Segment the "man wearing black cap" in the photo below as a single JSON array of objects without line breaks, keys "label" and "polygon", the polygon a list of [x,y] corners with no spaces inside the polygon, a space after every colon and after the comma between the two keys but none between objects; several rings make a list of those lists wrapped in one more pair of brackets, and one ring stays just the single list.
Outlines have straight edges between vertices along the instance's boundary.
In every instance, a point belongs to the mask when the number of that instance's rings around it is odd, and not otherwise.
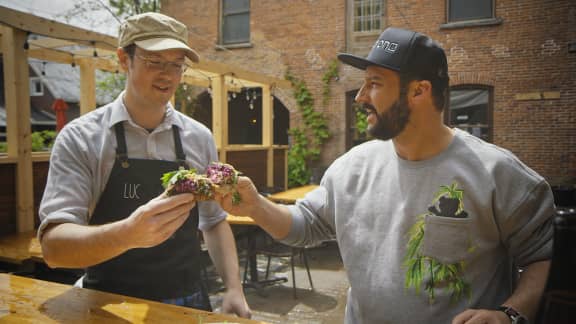
[{"label": "man wearing black cap", "polygon": [[[447,60],[443,50],[427,36],[408,30],[388,28],[381,34],[366,59],[342,53],[338,58],[346,64],[365,70],[364,82],[356,97],[368,113],[368,131],[375,139],[354,148],[336,160],[326,172],[319,187],[292,206],[276,205],[258,195],[249,179],[241,178],[238,185],[243,202],[235,207],[227,196],[217,197],[224,209],[234,214],[249,215],[274,237],[288,244],[303,246],[336,237],[350,283],[346,311],[346,323],[522,323],[534,315],[546,279],[551,251],[552,228],[550,220],[554,210],[552,193],[544,179],[526,166],[508,151],[487,143],[460,130],[443,125],[442,112],[447,104],[449,82]],[[524,270],[518,278],[519,267]]]},{"label": "man wearing black cap", "polygon": [[120,26],[118,55],[119,61],[127,76],[125,89],[115,101],[70,122],[59,134],[52,151],[48,179],[39,212],[42,221],[38,231],[45,261],[52,267],[87,268],[81,282],[84,287],[211,311],[210,301],[201,280],[202,259],[198,229],[202,232],[211,257],[227,288],[221,311],[250,318],[250,310],[246,302],[241,285],[235,243],[224,212],[215,202],[196,202],[192,193],[166,197],[160,180],[164,173],[183,167],[203,172],[210,163],[217,160],[217,151],[210,131],[201,124],[175,110],[169,102],[175,91],[187,66],[186,60],[198,62],[198,54],[189,47],[187,27],[173,18],[157,13],[146,13],[130,17]]}]

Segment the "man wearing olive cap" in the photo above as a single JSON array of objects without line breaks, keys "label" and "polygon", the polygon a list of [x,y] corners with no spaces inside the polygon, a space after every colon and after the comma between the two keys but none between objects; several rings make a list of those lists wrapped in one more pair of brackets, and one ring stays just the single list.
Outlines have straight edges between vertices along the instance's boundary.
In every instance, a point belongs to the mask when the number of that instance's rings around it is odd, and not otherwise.
[{"label": "man wearing olive cap", "polygon": [[175,110],[170,103],[189,61],[198,62],[199,56],[188,44],[187,27],[173,18],[157,13],[146,13],[130,17],[120,26],[118,59],[127,76],[125,89],[115,101],[68,123],[58,136],[52,151],[48,180],[39,211],[41,222],[38,232],[46,262],[52,267],[87,268],[81,282],[84,287],[207,310],[212,308],[200,276],[202,264],[199,233],[200,229],[214,263],[227,287],[221,311],[244,317],[251,317],[241,285],[235,243],[224,212],[215,202],[196,202],[192,193],[165,197],[160,179],[164,173],[183,167],[203,172],[210,163],[218,160],[217,151],[210,131],[203,125]]},{"label": "man wearing olive cap", "polygon": [[259,195],[248,178],[240,177],[238,187],[243,202],[233,205],[229,196],[217,197],[224,209],[233,214],[248,215],[273,236],[287,244],[303,246],[330,239],[337,240],[350,285],[346,309],[345,323],[448,323],[459,324],[490,323],[526,323],[526,317],[533,317],[546,280],[552,245],[552,228],[550,220],[554,213],[553,195],[547,182],[508,151],[485,142],[461,130],[450,128],[443,124],[442,112],[447,105],[449,81],[447,60],[443,49],[428,37],[416,32],[390,27],[381,34],[366,58],[345,54],[337,56],[342,62],[365,71],[363,83],[356,97],[367,113],[368,131],[375,139],[355,147],[335,161],[326,172],[319,187],[291,206],[276,205]]}]

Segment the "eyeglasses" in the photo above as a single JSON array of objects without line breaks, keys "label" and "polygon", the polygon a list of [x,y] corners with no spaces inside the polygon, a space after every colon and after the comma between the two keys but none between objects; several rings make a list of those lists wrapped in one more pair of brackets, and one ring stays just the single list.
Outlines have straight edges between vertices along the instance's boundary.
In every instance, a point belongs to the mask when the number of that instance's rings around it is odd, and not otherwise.
[{"label": "eyeglasses", "polygon": [[185,72],[188,67],[185,63],[179,63],[167,61],[162,61],[151,58],[146,57],[136,54],[135,56],[144,61],[145,64],[148,69],[154,71],[166,71],[170,73],[176,74],[180,74]]}]

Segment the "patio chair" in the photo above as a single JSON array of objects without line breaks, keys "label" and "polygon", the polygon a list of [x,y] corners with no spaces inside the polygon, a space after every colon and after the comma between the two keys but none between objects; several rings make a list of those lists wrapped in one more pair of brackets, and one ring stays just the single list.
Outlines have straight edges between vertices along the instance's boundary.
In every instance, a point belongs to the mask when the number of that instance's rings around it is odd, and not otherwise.
[{"label": "patio chair", "polygon": [[[297,296],[296,282],[295,275],[295,261],[296,257],[300,256],[305,266],[311,290],[314,290],[313,282],[311,276],[306,251],[308,247],[292,247],[275,241],[270,238],[270,243],[256,248],[252,253],[263,255],[267,256],[267,266],[264,280],[267,281],[270,273],[271,257],[290,257],[290,262],[293,290],[293,296],[296,300]],[[244,272],[244,283],[247,279],[247,274],[249,266],[247,257]]]}]

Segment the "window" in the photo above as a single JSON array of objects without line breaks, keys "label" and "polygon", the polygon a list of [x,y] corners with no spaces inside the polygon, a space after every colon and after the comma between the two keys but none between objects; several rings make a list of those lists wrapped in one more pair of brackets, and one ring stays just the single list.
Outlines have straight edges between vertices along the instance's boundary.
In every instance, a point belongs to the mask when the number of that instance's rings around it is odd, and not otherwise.
[{"label": "window", "polygon": [[477,86],[461,86],[450,89],[450,104],[449,109],[445,115],[445,122],[450,126],[456,127],[466,131],[475,136],[483,139],[489,142],[492,140],[492,114],[491,89],[487,87]]},{"label": "window", "polygon": [[44,89],[43,84],[41,78],[37,77],[30,77],[30,96],[43,96],[44,94]]},{"label": "window", "polygon": [[354,28],[354,32],[360,32],[381,31],[382,27],[382,0],[354,0],[353,16]]},{"label": "window", "polygon": [[250,43],[250,0],[222,0],[222,30],[221,32],[222,44],[226,45],[231,44]]},{"label": "window", "polygon": [[448,0],[447,5],[448,3],[448,22],[456,22],[473,20],[490,19],[494,18],[494,0]]}]

